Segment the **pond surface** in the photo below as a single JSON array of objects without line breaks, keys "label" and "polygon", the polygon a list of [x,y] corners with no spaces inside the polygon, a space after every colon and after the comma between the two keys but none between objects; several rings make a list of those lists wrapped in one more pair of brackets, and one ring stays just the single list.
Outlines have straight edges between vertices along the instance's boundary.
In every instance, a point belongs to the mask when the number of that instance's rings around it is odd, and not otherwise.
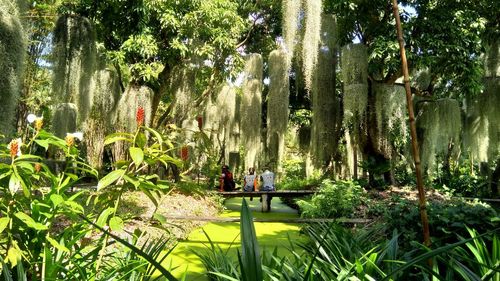
[{"label": "pond surface", "polygon": [[[236,254],[236,249],[240,249],[240,226],[239,222],[223,222],[219,223],[208,223],[201,229],[197,229],[190,234],[187,240],[179,243],[167,260],[167,266],[171,265],[177,268],[172,271],[173,275],[179,278],[187,271],[187,276],[186,280],[207,280],[205,273],[205,269],[200,259],[196,256],[195,252],[208,251],[209,247],[208,240],[203,231],[207,233],[212,241],[224,249],[230,248],[230,253],[237,261]],[[271,252],[277,247],[279,255],[286,255],[291,241],[297,242],[306,240],[305,236],[299,234],[300,224],[289,223],[259,222],[254,223],[257,237],[261,250]],[[247,202],[251,210],[254,218],[267,218],[271,219],[288,218],[295,218],[299,217],[297,211],[283,204],[279,198],[273,198],[271,206],[273,210],[269,213],[262,213],[259,198],[255,198],[250,202],[247,197]],[[240,213],[242,198],[232,198],[225,201],[226,210],[222,213],[221,217],[240,217]]]}]

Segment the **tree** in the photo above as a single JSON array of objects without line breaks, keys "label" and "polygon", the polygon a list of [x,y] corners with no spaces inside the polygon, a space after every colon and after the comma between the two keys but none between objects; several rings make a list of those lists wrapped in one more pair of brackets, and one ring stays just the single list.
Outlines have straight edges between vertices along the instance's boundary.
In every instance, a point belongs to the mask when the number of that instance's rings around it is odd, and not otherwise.
[{"label": "tree", "polygon": [[200,79],[202,87],[211,89],[226,77],[235,73],[242,61],[236,48],[245,28],[245,21],[238,13],[238,3],[232,0],[157,1],[147,0],[140,1],[130,0],[93,1],[84,0],[68,2],[65,6],[66,12],[76,12],[91,19],[95,25],[97,33],[97,41],[101,42],[108,57],[120,71],[122,86],[130,83],[148,86],[154,90],[153,116],[162,100],[173,100],[169,90],[170,78],[175,67],[185,64],[194,64],[199,74],[207,79]]}]

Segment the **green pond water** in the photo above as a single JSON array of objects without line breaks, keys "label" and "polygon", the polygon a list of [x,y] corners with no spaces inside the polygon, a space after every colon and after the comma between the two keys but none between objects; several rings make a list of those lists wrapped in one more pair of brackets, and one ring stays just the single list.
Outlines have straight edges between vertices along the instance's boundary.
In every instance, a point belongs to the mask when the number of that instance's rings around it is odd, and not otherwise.
[{"label": "green pond water", "polygon": [[[208,234],[211,240],[223,249],[232,248],[229,250],[236,260],[236,250],[240,248],[240,224],[237,222],[209,223],[191,233],[186,241],[180,242],[167,259],[165,265],[176,267],[172,272],[175,277],[179,278],[187,271],[187,276],[186,280],[207,280],[204,267],[200,260],[195,253],[202,251],[208,251],[209,244],[203,230]],[[300,228],[299,224],[288,223],[254,222],[257,237],[261,250],[272,252],[277,246],[279,255],[287,255],[289,252],[290,241],[298,242],[307,240],[304,236],[299,233]],[[250,202],[247,197],[247,202],[252,212],[253,218],[294,218],[299,217],[297,211],[283,204],[279,198],[274,198],[271,205],[272,211],[268,213],[261,213],[261,204],[257,198]],[[221,217],[240,217],[240,213],[242,198],[232,198],[225,201],[226,210],[222,213]]]}]

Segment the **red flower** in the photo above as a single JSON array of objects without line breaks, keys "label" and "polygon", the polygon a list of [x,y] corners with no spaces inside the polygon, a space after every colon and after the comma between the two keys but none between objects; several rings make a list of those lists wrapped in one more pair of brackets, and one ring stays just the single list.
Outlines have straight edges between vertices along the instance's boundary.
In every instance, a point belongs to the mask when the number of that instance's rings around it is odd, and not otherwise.
[{"label": "red flower", "polygon": [[140,126],[144,125],[145,113],[144,108],[140,106],[137,110],[136,116],[137,126],[140,127]]},{"label": "red flower", "polygon": [[181,159],[184,161],[188,160],[189,155],[189,151],[188,146],[184,146],[181,148],[180,155]]},{"label": "red flower", "polygon": [[203,124],[203,117],[201,116],[197,116],[197,119],[198,127],[201,131],[202,130]]}]

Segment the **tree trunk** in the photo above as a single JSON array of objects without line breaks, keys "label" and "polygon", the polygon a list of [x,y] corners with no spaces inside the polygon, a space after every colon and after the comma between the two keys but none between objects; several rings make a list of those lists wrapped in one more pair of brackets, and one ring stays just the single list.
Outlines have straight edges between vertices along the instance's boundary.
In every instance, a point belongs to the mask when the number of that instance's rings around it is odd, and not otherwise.
[{"label": "tree trunk", "polygon": [[431,245],[429,226],[426,208],[425,190],[424,190],[422,173],[421,164],[418,145],[416,125],[411,91],[408,68],[405,51],[402,28],[398,8],[397,0],[393,0],[393,11],[396,22],[397,35],[402,63],[402,68],[404,76],[404,80],[409,118],[411,138],[412,142],[412,152],[414,160],[417,186],[419,197],[419,205],[421,220],[423,228],[424,243],[427,247]]}]

